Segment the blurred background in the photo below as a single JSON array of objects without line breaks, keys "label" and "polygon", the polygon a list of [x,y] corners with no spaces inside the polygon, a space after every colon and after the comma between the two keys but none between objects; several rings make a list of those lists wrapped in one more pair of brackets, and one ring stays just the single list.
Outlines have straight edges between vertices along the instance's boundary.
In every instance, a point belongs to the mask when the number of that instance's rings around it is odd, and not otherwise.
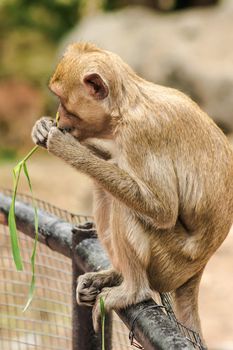
[{"label": "blurred background", "polygon": [[[57,102],[47,88],[48,81],[64,49],[69,43],[80,40],[93,42],[101,47],[118,53],[141,76],[156,83],[177,88],[191,96],[215,121],[233,144],[233,0],[227,0],[57,0],[0,0],[0,188],[12,188],[12,168],[23,155],[28,152],[33,145],[30,136],[31,129],[35,121],[43,115],[55,116],[57,106]],[[221,248],[211,260],[203,278],[200,299],[200,309],[205,337],[211,349],[222,350],[233,350],[233,323],[232,319],[233,305],[233,282],[231,278],[233,271],[233,234],[230,234]],[[82,214],[91,214],[92,188],[91,181],[41,149],[29,160],[28,165],[35,196],[67,210]],[[22,178],[20,189],[23,193],[28,191],[26,184]]]}]

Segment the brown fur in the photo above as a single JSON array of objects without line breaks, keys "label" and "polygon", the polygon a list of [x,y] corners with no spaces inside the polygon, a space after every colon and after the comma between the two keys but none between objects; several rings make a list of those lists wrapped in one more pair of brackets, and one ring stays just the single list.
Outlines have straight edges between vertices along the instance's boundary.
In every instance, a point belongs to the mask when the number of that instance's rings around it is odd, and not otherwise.
[{"label": "brown fur", "polygon": [[[90,293],[90,284],[98,283],[98,290],[104,287],[99,295],[105,298],[105,309],[121,308],[149,297],[152,290],[163,292],[173,291],[178,317],[188,326],[201,333],[197,303],[200,278],[206,263],[223,241],[228,233],[233,221],[233,152],[225,136],[207,115],[188,97],[179,91],[150,83],[137,76],[117,55],[99,49],[92,45],[84,43],[70,46],[57,68],[50,82],[50,88],[59,97],[62,104],[59,127],[70,132],[65,134],[50,125],[47,135],[40,122],[34,127],[33,136],[34,142],[39,142],[38,130],[43,128],[44,138],[48,136],[47,149],[90,177],[96,182],[94,205],[94,214],[98,235],[108,252],[114,270],[117,276],[123,276],[123,280],[118,278],[114,287],[110,276],[113,272],[100,273],[84,275],[79,282],[77,296],[79,303],[95,303],[93,316],[96,328],[99,315],[99,307],[97,294]],[[99,138],[99,143],[92,138]],[[101,153],[96,152],[99,147]],[[110,289],[108,283],[111,279]]]}]

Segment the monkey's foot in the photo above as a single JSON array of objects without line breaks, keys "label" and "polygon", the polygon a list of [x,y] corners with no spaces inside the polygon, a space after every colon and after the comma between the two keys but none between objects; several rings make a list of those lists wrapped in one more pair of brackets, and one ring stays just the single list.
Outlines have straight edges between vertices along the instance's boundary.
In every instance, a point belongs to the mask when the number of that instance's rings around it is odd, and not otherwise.
[{"label": "monkey's foot", "polygon": [[79,276],[77,283],[76,297],[78,304],[83,305],[89,306],[93,306],[96,300],[97,296],[101,291],[105,287],[119,284],[121,282],[121,278],[118,273],[113,270],[105,270],[107,271],[93,272],[87,273],[83,275]]},{"label": "monkey's foot", "polygon": [[106,288],[102,289],[101,293],[98,294],[95,304],[92,311],[93,325],[95,332],[99,331],[100,326],[101,316],[100,301],[101,297],[104,303],[104,308],[106,313],[113,309],[123,309],[132,304],[135,304],[147,299],[151,298],[151,291],[148,289],[143,289],[139,291],[135,292],[131,292],[129,288],[122,284],[116,287],[110,288]]}]

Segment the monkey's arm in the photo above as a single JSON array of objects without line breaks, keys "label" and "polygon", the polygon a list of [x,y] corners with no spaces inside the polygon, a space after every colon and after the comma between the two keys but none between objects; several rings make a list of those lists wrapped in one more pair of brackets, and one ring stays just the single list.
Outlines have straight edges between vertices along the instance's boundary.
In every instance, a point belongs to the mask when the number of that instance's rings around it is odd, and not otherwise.
[{"label": "monkey's arm", "polygon": [[[157,188],[154,189],[155,185],[153,183],[153,188],[145,184],[145,181],[131,176],[125,171],[115,165],[97,157],[90,152],[87,148],[83,146],[68,133],[65,134],[55,127],[51,127],[48,137],[47,147],[50,152],[63,159],[68,163],[91,177],[97,182],[106,190],[116,198],[123,202],[127,206],[141,214],[152,218],[156,226],[160,228],[166,228],[173,227],[176,222],[178,214],[178,197],[176,191],[173,187],[161,188],[161,184],[157,182]],[[156,173],[152,176],[156,179]]]},{"label": "monkey's arm", "polygon": [[102,159],[106,160],[110,160],[112,157],[111,149],[111,145],[110,142],[106,141],[105,142],[101,140],[95,138],[91,138],[81,142],[82,145],[86,147],[96,156]]}]

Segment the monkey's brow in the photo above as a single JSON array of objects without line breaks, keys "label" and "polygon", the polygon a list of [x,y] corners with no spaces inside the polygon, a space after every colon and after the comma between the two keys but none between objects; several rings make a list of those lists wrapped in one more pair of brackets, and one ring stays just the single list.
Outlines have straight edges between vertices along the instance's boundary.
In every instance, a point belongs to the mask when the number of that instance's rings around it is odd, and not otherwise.
[{"label": "monkey's brow", "polygon": [[62,105],[66,110],[68,113],[72,114],[70,111],[69,112],[65,105],[64,99],[55,92],[54,92],[50,86],[48,86],[49,90],[57,97],[58,97],[58,98],[60,101]]},{"label": "monkey's brow", "polygon": [[68,114],[75,117],[80,118],[76,113],[72,112],[69,110],[67,108],[63,101],[62,102],[61,97],[60,99],[61,101],[60,101],[63,108],[66,110],[67,114]]},{"label": "monkey's brow", "polygon": [[62,99],[62,97],[55,93],[50,86],[48,86],[49,90],[56,96],[58,97],[63,107],[66,111],[68,114],[78,117],[76,114],[67,109],[67,107],[66,107],[64,99]]}]

